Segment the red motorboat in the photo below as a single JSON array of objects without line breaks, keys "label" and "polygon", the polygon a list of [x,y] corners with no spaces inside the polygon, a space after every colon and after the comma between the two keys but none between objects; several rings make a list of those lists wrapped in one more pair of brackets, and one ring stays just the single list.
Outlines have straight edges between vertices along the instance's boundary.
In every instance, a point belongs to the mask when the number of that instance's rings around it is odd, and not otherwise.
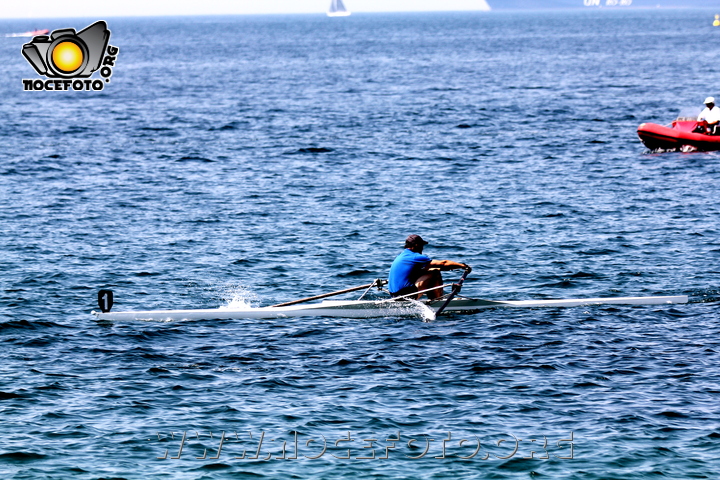
[{"label": "red motorboat", "polygon": [[709,151],[720,150],[720,127],[718,127],[718,134],[713,134],[704,121],[699,122],[695,119],[690,117],[680,117],[672,123],[670,127],[651,123],[643,123],[638,128],[638,136],[645,146],[651,150]]},{"label": "red motorboat", "polygon": [[38,29],[40,30],[36,30],[27,32],[21,35],[32,37],[42,35],[46,35],[50,32],[49,31],[48,29]]},{"label": "red motorboat", "polygon": [[50,32],[49,31],[48,29],[38,29],[40,30],[35,30],[22,33],[17,33],[7,34],[4,36],[9,37],[32,37],[42,35],[46,35]]}]

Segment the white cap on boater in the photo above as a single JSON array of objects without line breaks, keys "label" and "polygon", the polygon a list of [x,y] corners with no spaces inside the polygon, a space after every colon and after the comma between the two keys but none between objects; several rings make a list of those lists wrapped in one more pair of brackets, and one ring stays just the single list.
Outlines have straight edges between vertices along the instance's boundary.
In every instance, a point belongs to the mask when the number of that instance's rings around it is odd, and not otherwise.
[{"label": "white cap on boater", "polygon": [[713,103],[714,105],[715,101],[714,97],[707,97],[704,102],[705,105]]}]

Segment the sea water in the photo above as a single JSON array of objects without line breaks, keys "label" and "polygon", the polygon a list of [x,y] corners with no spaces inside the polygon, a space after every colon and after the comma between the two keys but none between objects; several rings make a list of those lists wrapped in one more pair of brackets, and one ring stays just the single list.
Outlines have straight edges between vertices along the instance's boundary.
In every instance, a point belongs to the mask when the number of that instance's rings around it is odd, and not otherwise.
[{"label": "sea water", "polygon": [[[684,108],[699,110],[705,97],[716,96],[720,66],[711,10],[640,9],[506,13],[355,14],[341,19],[320,15],[105,19],[118,52],[111,79],[100,92],[25,92],[22,79],[41,79],[21,55],[23,38],[0,38],[0,108],[0,344],[0,477],[13,479],[428,478],[714,478],[720,470],[719,210],[720,153],[648,153],[635,135],[640,122],[669,123]],[[326,318],[175,322],[97,322],[91,314],[101,287],[115,291],[115,310],[215,308],[229,303],[262,306],[369,283],[383,277],[411,232],[429,241],[425,254],[472,265],[463,295],[497,300],[615,296],[690,295],[689,305],[516,309],[493,309],[466,316],[358,319]],[[10,33],[44,27],[81,29],[98,19],[58,19],[44,22],[0,21],[0,30]]]}]

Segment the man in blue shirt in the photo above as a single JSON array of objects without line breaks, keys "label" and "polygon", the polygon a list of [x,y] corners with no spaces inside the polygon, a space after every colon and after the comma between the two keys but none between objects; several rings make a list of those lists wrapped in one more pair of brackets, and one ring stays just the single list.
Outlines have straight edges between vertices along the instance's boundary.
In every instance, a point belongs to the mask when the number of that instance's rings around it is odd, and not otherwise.
[{"label": "man in blue shirt", "polygon": [[[447,260],[433,260],[422,253],[424,246],[429,244],[418,235],[408,235],[405,244],[405,249],[395,259],[390,267],[388,288],[393,296],[399,296],[406,295],[423,290],[439,287],[443,284],[441,270],[470,269],[468,265]],[[438,288],[427,292],[428,298],[434,299],[443,296],[443,288]],[[418,299],[423,295],[419,294]]]}]

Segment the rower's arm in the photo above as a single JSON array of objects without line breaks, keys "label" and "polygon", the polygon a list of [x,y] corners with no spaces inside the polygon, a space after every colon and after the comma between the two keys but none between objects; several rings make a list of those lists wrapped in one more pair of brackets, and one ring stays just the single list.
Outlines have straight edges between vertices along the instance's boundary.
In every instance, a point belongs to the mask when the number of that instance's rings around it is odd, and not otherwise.
[{"label": "rower's arm", "polygon": [[464,263],[460,263],[448,260],[433,260],[428,264],[428,268],[438,268],[443,271],[458,269],[470,269],[470,267]]}]

